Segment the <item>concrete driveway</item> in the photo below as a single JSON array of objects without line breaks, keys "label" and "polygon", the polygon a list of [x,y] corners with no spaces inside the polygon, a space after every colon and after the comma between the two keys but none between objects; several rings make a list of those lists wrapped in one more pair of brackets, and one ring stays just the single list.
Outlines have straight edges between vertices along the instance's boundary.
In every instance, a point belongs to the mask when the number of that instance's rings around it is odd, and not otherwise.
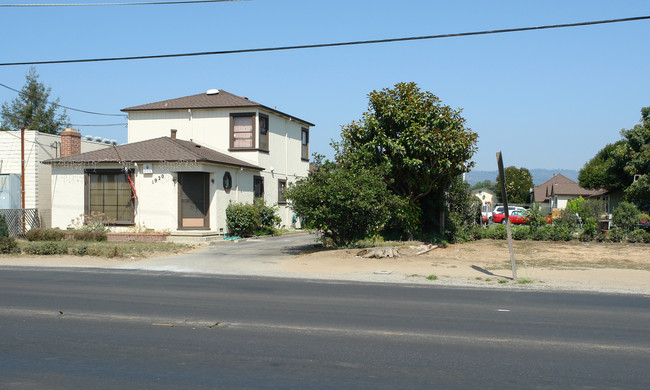
[{"label": "concrete driveway", "polygon": [[236,241],[225,241],[199,249],[193,252],[166,257],[146,259],[131,263],[118,266],[113,268],[196,273],[239,275],[272,276],[285,276],[280,266],[283,261],[291,258],[296,255],[317,245],[317,235],[305,233],[299,233],[273,237],[256,238]]}]

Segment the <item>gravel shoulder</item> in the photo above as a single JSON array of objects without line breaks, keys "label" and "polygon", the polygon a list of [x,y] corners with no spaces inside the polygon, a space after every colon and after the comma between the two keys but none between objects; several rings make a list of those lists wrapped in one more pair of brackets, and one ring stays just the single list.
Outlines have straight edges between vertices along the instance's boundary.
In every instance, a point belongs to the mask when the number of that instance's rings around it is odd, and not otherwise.
[{"label": "gravel shoulder", "polygon": [[[417,243],[397,247],[400,257],[376,259],[357,256],[359,249],[321,250],[315,248],[304,253],[291,252],[281,257],[274,256],[271,262],[260,259],[238,262],[230,258],[221,260],[212,254],[215,248],[203,247],[184,254],[161,253],[151,258],[106,258],[86,256],[14,256],[0,255],[0,266],[68,267],[167,270],[182,272],[214,274],[228,274],[374,282],[405,283],[451,286],[470,286],[484,288],[566,290],[641,294],[650,296],[650,245],[632,244],[515,241],[514,250],[517,267],[518,281],[513,281],[508,247],[505,241],[481,240],[476,242],[437,248],[423,254],[416,254],[424,248]],[[221,245],[242,245],[245,242]]]}]

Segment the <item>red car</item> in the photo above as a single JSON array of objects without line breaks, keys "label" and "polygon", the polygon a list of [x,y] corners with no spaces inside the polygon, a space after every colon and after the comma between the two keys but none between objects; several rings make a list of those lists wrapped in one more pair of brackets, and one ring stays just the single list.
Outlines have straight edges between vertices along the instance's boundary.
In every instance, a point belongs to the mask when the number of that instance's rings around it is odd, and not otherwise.
[{"label": "red car", "polygon": [[[509,213],[509,219],[511,224],[527,224],[529,217],[530,213],[526,210],[516,210]],[[501,213],[493,216],[493,222],[497,223],[501,223],[505,224],[505,213]],[[550,224],[551,222],[551,216],[546,216],[547,223]]]}]

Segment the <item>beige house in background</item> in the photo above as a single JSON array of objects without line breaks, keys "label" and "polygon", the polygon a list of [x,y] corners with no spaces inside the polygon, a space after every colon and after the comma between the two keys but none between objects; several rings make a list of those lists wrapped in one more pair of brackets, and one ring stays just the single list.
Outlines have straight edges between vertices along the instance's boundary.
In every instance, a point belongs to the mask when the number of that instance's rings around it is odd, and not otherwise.
[{"label": "beige house in background", "polygon": [[307,175],[309,167],[309,131],[313,124],[242,97],[224,91],[210,90],[205,93],[122,109],[128,113],[128,143],[105,150],[48,160],[53,172],[53,226],[65,228],[73,217],[99,211],[115,221],[117,231],[139,226],[157,230],[168,230],[174,235],[210,236],[227,233],[225,211],[230,202],[252,203],[255,198],[262,198],[269,205],[278,205],[282,225],[289,226],[295,221],[283,195],[288,184]]},{"label": "beige house in background", "polygon": [[543,209],[550,213],[555,210],[564,210],[569,200],[580,197],[586,198],[601,197],[607,192],[604,190],[591,190],[580,187],[578,183],[561,174],[557,174],[546,182],[538,186],[534,187],[534,201],[541,203]]}]

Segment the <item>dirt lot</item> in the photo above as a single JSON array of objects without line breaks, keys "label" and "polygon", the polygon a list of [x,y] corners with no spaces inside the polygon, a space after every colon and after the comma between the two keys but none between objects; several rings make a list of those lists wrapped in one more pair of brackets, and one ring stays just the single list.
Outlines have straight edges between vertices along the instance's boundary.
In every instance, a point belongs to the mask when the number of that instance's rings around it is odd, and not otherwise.
[{"label": "dirt lot", "polygon": [[[550,289],[630,293],[650,295],[650,244],[608,244],[598,243],[514,241],[514,252],[517,264],[518,281],[513,281],[508,247],[506,241],[482,240],[475,242],[438,248],[420,255],[416,254],[424,248],[417,244],[397,246],[401,257],[376,259],[358,257],[356,249],[330,250],[319,250],[287,258],[274,264],[272,273],[264,274],[270,276],[352,280],[379,282],[401,282],[456,286],[471,286],[495,288]],[[30,266],[119,267],[129,263],[137,263],[145,258],[105,258],[86,256],[18,256],[0,255],[0,264]],[[176,253],[156,253],[155,257],[172,256]]]},{"label": "dirt lot", "polygon": [[339,276],[388,275],[400,276],[408,280],[448,285],[474,285],[486,287],[511,287],[619,292],[650,294],[650,245],[636,244],[606,244],[598,243],[514,241],[514,252],[517,265],[518,282],[511,281],[512,273],[507,241],[482,240],[475,242],[435,249],[422,255],[416,255],[423,247],[399,247],[402,256],[395,258],[372,259],[355,256],[360,250],[333,250],[300,255],[282,264],[285,271],[303,274]]}]

